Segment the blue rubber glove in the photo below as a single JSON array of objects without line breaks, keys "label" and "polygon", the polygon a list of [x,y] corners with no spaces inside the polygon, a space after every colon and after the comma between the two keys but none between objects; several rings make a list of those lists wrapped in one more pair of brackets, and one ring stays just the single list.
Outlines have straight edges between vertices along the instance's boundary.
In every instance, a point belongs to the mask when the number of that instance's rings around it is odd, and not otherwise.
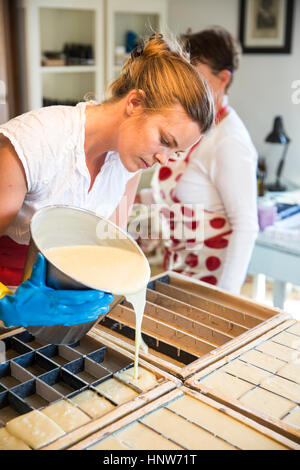
[{"label": "blue rubber glove", "polygon": [[93,290],[55,290],[45,285],[46,273],[46,260],[40,253],[36,262],[33,267],[32,273],[30,279],[20,285],[14,295],[5,295],[0,301],[0,319],[6,327],[15,326],[44,326],[63,325],[67,326],[95,321],[99,316],[108,312],[109,306],[113,299],[113,295],[104,292]]}]

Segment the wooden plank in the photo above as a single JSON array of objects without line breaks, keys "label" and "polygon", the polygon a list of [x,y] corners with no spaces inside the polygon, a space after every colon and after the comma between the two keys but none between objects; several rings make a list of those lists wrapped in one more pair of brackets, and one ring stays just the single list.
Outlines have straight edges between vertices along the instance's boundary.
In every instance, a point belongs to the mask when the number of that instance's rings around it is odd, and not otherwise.
[{"label": "wooden plank", "polygon": [[254,339],[261,336],[267,331],[271,330],[281,323],[290,318],[289,314],[282,313],[276,316],[272,319],[264,322],[256,327],[250,330],[239,337],[220,347],[195,361],[189,365],[185,366],[181,371],[180,376],[185,379],[194,374],[198,371],[203,369],[209,365],[215,362],[221,358],[240,348],[244,345],[249,343]]},{"label": "wooden plank", "polygon": [[142,393],[138,397],[123,404],[99,418],[95,419],[65,435],[53,442],[39,449],[40,450],[61,450],[65,449],[88,436],[96,432],[110,424],[119,420],[125,415],[125,416],[136,409],[142,407],[146,404],[165,394],[175,387],[174,382],[170,382],[168,381],[150,391]]},{"label": "wooden plank", "polygon": [[85,439],[72,446],[67,449],[69,450],[83,450],[99,441],[100,440],[105,437],[132,423],[146,414],[154,410],[158,407],[163,406],[171,400],[173,400],[183,395],[183,394],[179,387],[178,389],[173,390],[166,395],[162,396],[153,402],[136,411],[133,412],[109,426],[106,427],[94,433]]},{"label": "wooden plank", "polygon": [[147,302],[145,311],[146,315],[156,319],[165,324],[172,325],[177,329],[181,331],[184,331],[197,337],[200,339],[204,339],[208,341],[215,346],[219,346],[226,343],[232,339],[232,335],[227,335],[204,325],[195,320],[188,318],[183,315],[173,312],[167,309],[162,307],[157,307],[154,303]]},{"label": "wooden plank", "polygon": [[269,428],[258,423],[219,403],[203,395],[184,386],[181,387],[174,390],[152,402],[146,405],[142,408],[133,412],[110,425],[109,425],[68,448],[68,450],[83,450],[88,448],[105,438],[119,431],[129,425],[141,419],[146,415],[168,405],[175,400],[180,398],[185,395],[190,396],[225,414],[241,424],[241,431],[244,426],[249,427],[284,446],[288,449],[300,450],[300,446],[286,438],[269,429]]},{"label": "wooden plank", "polygon": [[[216,349],[194,361],[187,365],[183,365],[182,368],[174,366],[172,358],[168,363],[168,356],[165,361],[163,358],[156,356],[156,352],[149,348],[149,352],[146,355],[141,349],[140,353],[143,358],[149,362],[159,367],[163,370],[169,371],[181,379],[185,380],[192,375],[214,363],[223,357],[226,356],[252,341],[267,331],[271,330],[291,317],[287,314],[280,314],[274,318],[263,323],[257,327],[247,332],[239,337],[232,340],[227,344]],[[116,343],[129,350],[134,352],[134,342],[114,331],[102,327],[101,323],[96,326],[96,328],[100,334],[108,335],[109,340]]]},{"label": "wooden plank", "polygon": [[[184,331],[188,333],[210,342],[214,345],[218,346],[231,340],[234,336],[220,332],[197,321],[197,318],[190,318],[186,316],[155,304],[151,302],[146,302],[145,311],[144,316],[155,320],[159,320],[159,322],[175,326],[179,330]],[[124,306],[132,310],[131,304],[124,302]]]},{"label": "wooden plank", "polygon": [[235,323],[216,315],[209,313],[206,311],[192,306],[184,302],[180,301],[156,291],[147,289],[147,300],[155,304],[181,314],[198,322],[214,329],[217,331],[222,332],[232,337],[236,337],[248,330],[247,329]]},{"label": "wooden plank", "polygon": [[[114,343],[124,348],[133,353],[134,353],[135,349],[135,341],[123,335],[116,330],[112,330],[106,327],[103,327],[101,323],[98,324],[88,333],[92,335],[97,335],[101,342],[101,335],[109,341]],[[151,362],[151,355],[154,356],[153,360],[158,361],[158,366],[164,368],[166,367],[169,368],[171,363],[174,367],[171,372],[176,374],[185,364],[178,359],[177,360],[160,352],[149,347],[147,354],[140,348],[140,354],[142,358],[146,360]]]},{"label": "wooden plank", "polygon": [[266,319],[264,318],[251,316],[245,313],[203,298],[195,294],[193,294],[180,288],[156,281],[155,284],[155,289],[159,292],[177,299],[188,304],[207,311],[209,313],[215,314],[224,318],[248,329],[256,326],[261,323],[261,321]]},{"label": "wooden plank", "polygon": [[27,331],[23,328],[16,328],[16,329],[8,331],[9,332],[4,332],[4,333],[0,335],[0,340],[2,340],[8,337],[13,336],[14,336],[25,331]]},{"label": "wooden plank", "polygon": [[231,406],[227,406],[218,402],[202,393],[190,389],[184,385],[178,389],[182,390],[184,389],[185,393],[196,398],[201,398],[201,400],[211,406],[213,406],[217,409],[236,419],[238,419],[246,425],[249,425],[263,434],[268,436],[277,441],[295,450],[300,450],[300,446],[292,440],[287,437],[281,435],[268,426],[268,423],[266,422],[259,423],[255,420],[245,416],[232,408]]},{"label": "wooden plank", "polygon": [[[260,423],[267,424],[270,428],[296,442],[300,443],[300,430],[280,420],[258,410],[251,409],[244,404],[223,392],[214,389],[201,382],[203,378],[214,372],[218,369],[222,370],[223,367],[235,359],[239,358],[245,353],[255,348],[259,345],[273,339],[276,335],[297,323],[295,320],[288,320],[256,339],[206,368],[200,371],[185,381],[185,385],[195,390],[206,394],[215,400],[220,401],[223,405],[224,403],[248,417],[256,420]],[[273,376],[277,374],[272,374]]]},{"label": "wooden plank", "polygon": [[254,348],[261,343],[266,341],[296,323],[296,320],[287,320],[264,334],[255,339],[249,343],[232,352],[208,367],[203,370],[203,369],[196,374],[187,381],[189,384],[193,381],[199,380],[204,376],[225,365],[229,362],[237,358],[246,352]]},{"label": "wooden plank", "polygon": [[[181,363],[150,348],[146,354],[142,349],[140,349],[139,356],[143,359],[152,364],[155,365],[161,369],[174,375],[180,377],[181,368],[185,365]],[[134,353],[135,349],[135,342],[129,338],[125,338],[117,332],[104,327],[100,323],[90,331],[90,334],[97,335],[100,341],[108,341],[110,345],[110,343],[114,343],[126,349],[132,353]]]},{"label": "wooden plank", "polygon": [[[214,349],[217,345],[204,339],[200,339],[176,328],[170,325],[163,324],[151,318],[144,314],[142,326],[142,332],[151,336],[153,336],[159,340],[170,342],[174,346],[179,349],[183,349],[198,356],[205,354]],[[110,318],[130,326],[130,327],[135,328],[135,315],[132,310],[124,306],[118,306],[107,316]]]},{"label": "wooden plank", "polygon": [[278,312],[280,310],[257,302],[223,290],[215,286],[209,285],[206,283],[193,279],[193,285],[182,275],[170,272],[170,285],[195,293],[203,299],[217,303],[217,304],[229,307],[237,311],[241,311],[256,318],[266,319],[271,318],[274,314],[274,310]]}]

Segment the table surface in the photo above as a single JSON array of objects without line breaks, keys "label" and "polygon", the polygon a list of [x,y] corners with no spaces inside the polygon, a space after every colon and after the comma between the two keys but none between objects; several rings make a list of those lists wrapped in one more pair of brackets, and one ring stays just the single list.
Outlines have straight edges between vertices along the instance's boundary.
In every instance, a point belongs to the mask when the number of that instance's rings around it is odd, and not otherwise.
[{"label": "table surface", "polygon": [[[274,306],[283,309],[286,297],[286,283],[290,282],[295,285],[300,285],[300,266],[299,262],[300,254],[300,238],[288,238],[286,234],[283,236],[275,230],[274,232],[266,230],[258,234],[249,266],[248,272],[254,275],[254,298],[261,301],[265,302],[266,286],[266,276],[274,279],[273,296],[273,302]],[[258,204],[283,202],[281,203],[295,203],[300,204],[300,192],[299,187],[293,187],[289,186],[289,191],[274,193],[269,192],[263,197],[258,199]],[[300,227],[300,221],[297,227],[298,232]]]},{"label": "table surface", "polygon": [[296,256],[300,256],[300,239],[299,241],[284,239],[278,239],[273,236],[267,232],[259,232],[255,243],[257,246],[261,246],[279,251],[290,254]]},{"label": "table surface", "polygon": [[[300,239],[298,240],[283,238],[276,237],[267,231],[262,231],[261,233],[260,231],[256,240],[256,245],[266,247],[297,256],[300,256]],[[289,191],[279,192],[267,192],[265,196],[258,198],[258,204],[269,203],[292,203],[300,204],[300,189],[296,186],[291,183],[289,185]]]}]

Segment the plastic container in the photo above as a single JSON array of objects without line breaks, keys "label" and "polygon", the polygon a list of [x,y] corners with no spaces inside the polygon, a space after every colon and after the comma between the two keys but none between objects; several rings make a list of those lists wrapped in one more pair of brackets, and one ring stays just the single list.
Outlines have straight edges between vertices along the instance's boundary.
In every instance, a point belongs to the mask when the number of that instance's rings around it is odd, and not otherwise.
[{"label": "plastic container", "polygon": [[277,219],[277,208],[275,205],[267,204],[263,204],[258,206],[258,221],[260,230],[262,231],[268,226],[270,226],[274,224]]}]

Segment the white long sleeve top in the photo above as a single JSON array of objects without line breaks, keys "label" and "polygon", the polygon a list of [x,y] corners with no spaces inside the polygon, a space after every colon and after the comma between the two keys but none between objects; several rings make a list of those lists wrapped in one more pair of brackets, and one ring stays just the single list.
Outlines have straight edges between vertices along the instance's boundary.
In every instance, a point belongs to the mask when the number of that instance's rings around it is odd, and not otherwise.
[{"label": "white long sleeve top", "polygon": [[244,281],[258,230],[257,213],[257,204],[256,200],[257,194],[256,177],[257,153],[246,128],[236,112],[230,107],[227,116],[205,137],[193,152],[183,175],[176,186],[176,194],[181,202],[189,204],[202,203],[205,209],[223,215],[227,217],[233,231],[229,241],[226,257],[221,275],[217,286],[238,294]]}]

